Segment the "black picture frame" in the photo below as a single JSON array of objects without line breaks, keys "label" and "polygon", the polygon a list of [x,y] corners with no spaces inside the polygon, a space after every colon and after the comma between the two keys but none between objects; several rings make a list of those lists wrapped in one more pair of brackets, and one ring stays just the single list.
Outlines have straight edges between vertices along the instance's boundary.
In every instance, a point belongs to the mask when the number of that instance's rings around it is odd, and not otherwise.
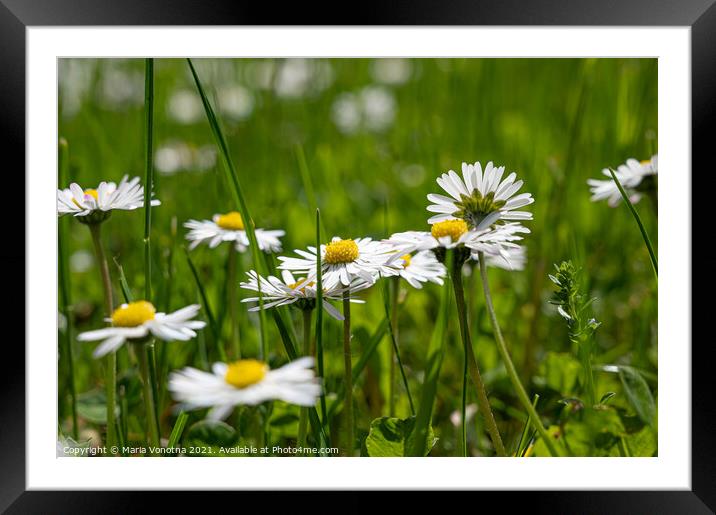
[{"label": "black picture frame", "polygon": [[[5,167],[3,179],[15,179],[14,192],[24,191],[25,143],[25,29],[31,26],[94,25],[281,25],[285,24],[328,25],[453,25],[678,26],[691,27],[692,131],[692,169],[707,174],[713,169],[712,132],[716,123],[716,0],[460,0],[449,3],[408,0],[385,2],[364,2],[352,9],[337,3],[330,7],[297,3],[288,5],[220,0],[209,1],[177,0],[0,0],[0,146]],[[692,347],[692,491],[551,492],[545,491],[510,493],[510,508],[529,502],[531,513],[712,513],[716,508],[716,442],[713,431],[716,408],[712,394],[716,390],[708,350],[713,338],[697,339],[694,333]],[[7,338],[4,345],[13,358],[0,361],[0,509],[12,513],[141,512],[149,508],[148,497],[155,494],[114,492],[25,491],[25,352],[18,339]],[[4,290],[21,291],[19,270],[32,274],[25,266],[25,226],[15,222],[5,235],[14,244],[0,248],[0,270],[8,270]],[[162,499],[165,510],[185,506],[187,493],[174,492]],[[692,321],[707,320],[708,304],[693,302]],[[354,492],[353,508],[370,507],[370,498]],[[698,234],[699,220],[692,212],[692,234]],[[48,170],[48,180],[54,180],[55,170]],[[7,188],[5,197],[17,194]],[[668,342],[686,346],[692,342]],[[502,494],[478,493],[482,497]]]}]

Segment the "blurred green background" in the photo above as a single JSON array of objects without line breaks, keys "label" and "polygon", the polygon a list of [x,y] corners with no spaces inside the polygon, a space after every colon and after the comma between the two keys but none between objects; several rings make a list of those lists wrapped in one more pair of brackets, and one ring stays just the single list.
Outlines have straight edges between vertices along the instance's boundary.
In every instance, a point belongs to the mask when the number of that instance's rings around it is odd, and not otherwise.
[{"label": "blurred green background", "polygon": [[[314,243],[316,204],[328,236],[384,238],[397,231],[427,230],[426,193],[441,192],[434,179],[451,168],[459,172],[462,161],[491,161],[515,172],[535,199],[527,237],[528,263],[524,272],[489,271],[500,323],[528,392],[541,394],[539,409],[552,425],[558,425],[564,405],[558,400],[580,395],[578,381],[570,376],[574,358],[565,323],[548,302],[554,289],[547,277],[556,262],[570,258],[581,270],[582,291],[596,300],[590,309],[602,325],[596,334],[597,364],[631,365],[640,371],[656,397],[657,330],[657,290],[643,241],[627,207],[590,202],[586,178],[601,178],[601,168],[618,166],[628,158],[648,159],[657,152],[657,61],[653,59],[215,59],[193,61],[217,109],[257,228],[285,229],[284,254]],[[203,109],[185,59],[160,59],[155,61],[155,193],[162,203],[152,214],[153,287],[158,310],[173,310],[198,300],[197,287],[186,264],[183,222],[235,209]],[[59,135],[69,143],[69,177],[59,187],[76,181],[84,188],[144,173],[144,60],[63,59],[59,63]],[[522,431],[521,409],[497,355],[479,284],[473,273],[466,278],[475,348],[505,442],[510,446]],[[102,291],[88,230],[75,220],[63,220],[69,264],[74,330],[81,332],[102,325]],[[426,350],[438,306],[439,286],[431,284],[418,291],[403,283],[406,295],[400,314],[400,347],[413,396],[419,395]],[[433,424],[438,440],[432,455],[456,455],[459,429],[449,418],[460,407],[462,352],[455,315],[450,322],[450,336],[440,378]],[[115,212],[102,228],[109,256],[120,262],[135,296],[143,291],[143,212]],[[387,371],[390,343],[385,337],[356,386],[358,435],[365,434],[373,418],[387,414]],[[81,404],[80,423],[88,436],[101,431],[102,363],[91,358],[93,345],[74,342],[75,374]],[[212,250],[202,246],[191,252],[215,312],[224,318],[224,336],[228,342],[229,322],[225,312],[226,244]],[[157,346],[166,371],[187,365],[202,366],[204,348],[209,362],[216,359],[210,335],[205,329],[198,340]],[[353,309],[354,362],[384,316],[380,287],[362,294],[368,303]],[[128,405],[128,432],[142,433],[142,400],[131,358],[120,353],[121,396]],[[611,391],[627,433],[641,432],[633,407],[616,374],[596,372],[598,395]],[[341,325],[326,317],[327,391],[334,391],[342,375]],[[293,438],[297,408],[274,406],[274,435]],[[59,426],[68,431],[69,407],[66,368],[60,351]],[[469,441],[472,455],[490,454],[490,446],[478,417],[470,422]],[[258,317],[242,312],[242,347],[255,353]],[[656,206],[646,197],[636,206],[655,245],[657,236]],[[272,322],[269,326],[271,360],[278,363],[286,358]],[[166,391],[162,391],[162,434],[167,437],[174,421]],[[399,385],[398,416],[408,416],[407,399]],[[117,302],[121,299],[116,265],[110,261]],[[244,254],[239,277],[251,266],[250,254]],[[596,444],[590,454],[615,452]]]}]

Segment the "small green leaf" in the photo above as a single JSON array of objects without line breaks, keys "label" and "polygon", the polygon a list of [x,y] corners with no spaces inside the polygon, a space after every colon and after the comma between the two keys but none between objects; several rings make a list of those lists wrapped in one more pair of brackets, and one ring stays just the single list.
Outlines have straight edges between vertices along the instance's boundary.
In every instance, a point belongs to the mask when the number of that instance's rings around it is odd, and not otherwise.
[{"label": "small green leaf", "polygon": [[[387,417],[382,417],[373,420],[370,427],[370,431],[365,441],[365,445],[369,456],[374,457],[402,457],[406,456],[406,446],[413,436],[413,429],[415,425],[415,417],[410,417],[406,419],[402,419]],[[428,432],[427,441],[425,447],[425,455],[427,455],[434,445],[437,440],[434,436],[431,426]]]},{"label": "small green leaf", "polygon": [[656,411],[656,407],[654,399],[646,381],[639,372],[632,368],[627,366],[619,366],[619,376],[626,394],[627,398],[641,420],[652,427],[655,425]]}]

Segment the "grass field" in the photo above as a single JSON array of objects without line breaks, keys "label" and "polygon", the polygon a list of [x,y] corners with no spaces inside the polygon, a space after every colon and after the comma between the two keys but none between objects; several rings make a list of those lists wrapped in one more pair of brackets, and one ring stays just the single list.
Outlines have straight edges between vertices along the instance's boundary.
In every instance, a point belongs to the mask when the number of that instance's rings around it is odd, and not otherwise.
[{"label": "grass field", "polygon": [[[450,168],[460,172],[461,162],[492,162],[516,173],[535,200],[524,241],[528,258],[524,271],[488,268],[495,311],[518,374],[531,400],[538,393],[537,409],[559,455],[650,456],[657,454],[657,285],[643,238],[625,203],[592,202],[586,181],[633,158],[644,161],[657,153],[657,63],[655,59],[546,59],[284,60],[194,60],[196,71],[216,112],[256,228],[285,230],[282,255],[316,244],[316,208],[320,209],[325,244],[332,236],[386,238],[396,231],[429,231],[426,194],[442,192],[434,180]],[[212,250],[203,244],[188,253],[183,223],[239,209],[186,59],[161,59],[154,61],[154,195],[162,203],[151,212],[151,299],[158,311],[171,312],[192,303],[203,304],[198,317],[211,323],[188,342],[155,342],[155,400],[162,443],[212,448],[215,455],[242,454],[241,445],[293,447],[298,437],[299,407],[279,401],[237,408],[223,423],[202,422],[207,410],[190,411],[178,421],[167,386],[168,373],[189,365],[204,370],[224,353],[236,359],[231,343],[230,263],[239,281],[255,266],[251,252],[240,253],[232,264],[226,243]],[[408,453],[411,427],[419,427],[423,402],[432,407],[431,428],[436,441],[429,456],[490,456],[496,454],[480,412],[467,420],[467,449],[462,448],[463,347],[454,300],[447,308],[447,321],[434,396],[425,397],[431,338],[435,335],[443,287],[428,282],[420,291],[401,281],[397,328],[399,353],[418,416],[415,422],[400,373],[396,374],[393,414],[389,400],[392,355],[382,281],[357,296],[367,301],[351,308],[352,363],[366,365],[354,379],[355,454],[379,455]],[[145,60],[64,60],[60,62],[59,136],[68,143],[57,187],[76,182],[85,187],[145,174]],[[76,341],[79,333],[103,327],[103,288],[89,230],[68,215],[60,219],[59,429],[64,436],[96,446],[105,445],[107,410],[105,360],[91,357],[96,344]],[[499,355],[477,267],[466,264],[463,275],[473,346],[497,424],[509,455],[550,456],[543,439],[526,424],[528,417]],[[133,299],[145,293],[145,209],[115,213],[101,226],[116,306],[124,301],[119,264]],[[587,403],[583,343],[576,342],[554,304],[553,266],[569,259],[578,270],[579,292],[594,301],[583,313],[601,323],[588,342],[596,399]],[[309,430],[308,445],[342,446],[345,413],[340,402],[344,382],[343,323],[323,314],[324,389],[330,418],[321,416],[325,442]],[[139,447],[148,441],[142,380],[135,351],[125,344],[117,353],[117,433],[120,442]],[[260,317],[237,304],[242,357],[260,356]],[[268,310],[264,318],[268,361],[274,368],[288,361],[281,334]],[[656,247],[657,223],[655,194],[634,205]],[[297,345],[302,334],[301,311],[283,310]],[[466,391],[467,414],[478,400],[471,384]],[[204,290],[214,321],[209,320],[200,289]],[[73,388],[76,393],[75,425],[73,421]],[[199,278],[193,277],[187,254]]]}]

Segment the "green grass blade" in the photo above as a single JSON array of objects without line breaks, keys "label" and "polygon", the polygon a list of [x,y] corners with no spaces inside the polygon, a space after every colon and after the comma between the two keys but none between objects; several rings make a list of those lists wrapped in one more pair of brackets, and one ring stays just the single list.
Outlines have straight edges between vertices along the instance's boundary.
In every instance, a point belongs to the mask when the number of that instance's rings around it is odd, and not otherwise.
[{"label": "green grass blade", "polygon": [[298,356],[295,340],[292,338],[288,328],[289,325],[282,315],[281,310],[273,308],[271,312],[286,352],[286,353],[291,361],[295,360]]},{"label": "green grass blade", "polygon": [[[530,433],[531,421],[531,416],[529,412],[527,414],[527,418],[524,424],[522,432],[516,446],[514,450],[514,456],[523,456],[526,450],[528,445],[536,431],[534,430]],[[532,404],[535,410],[539,399],[539,394],[535,394],[533,397],[533,402]],[[530,436],[528,439],[528,435]]]},{"label": "green grass blade", "polygon": [[[317,307],[315,333],[317,366],[318,374],[325,382],[325,375],[323,345],[323,294],[322,281],[321,244],[321,223],[320,210],[316,207],[316,252],[317,256],[316,283],[316,309]],[[323,418],[324,427],[328,427],[328,418],[326,403],[325,392],[322,392],[320,400],[321,404],[321,411]]]},{"label": "green grass blade", "polygon": [[189,417],[187,413],[183,411],[179,413],[169,437],[168,442],[167,448],[171,448],[176,447],[181,437],[187,421]]},{"label": "green grass blade", "polygon": [[122,292],[125,302],[128,303],[133,301],[133,296],[125,275],[124,270],[122,266],[119,262],[115,256],[113,260],[118,270],[120,288]]},{"label": "green grass blade", "polygon": [[185,254],[188,266],[196,283],[200,296],[209,324],[215,344],[217,353],[221,361],[226,362],[227,357],[221,341],[220,331],[215,318],[204,288],[195,266],[190,257],[189,252],[185,249]]},{"label": "green grass blade", "polygon": [[150,242],[151,220],[151,200],[153,189],[153,126],[154,104],[154,60],[150,58],[145,59],[145,171],[144,194],[144,210],[145,214],[144,235],[144,255],[145,289],[144,299],[150,302],[152,297],[151,274],[151,247]]},{"label": "green grass blade", "polygon": [[305,193],[307,198],[308,206],[311,214],[317,209],[317,204],[313,186],[308,166],[302,144],[298,143],[295,146],[297,159]]},{"label": "green grass blade", "polygon": [[[423,386],[413,431],[413,436],[409,441],[407,456],[425,456],[427,440],[431,424],[433,408],[437,391],[437,385],[443,357],[446,338],[447,320],[448,309],[450,304],[451,282],[447,280],[443,287],[438,315],[429,345],[428,350]],[[445,262],[452,261],[449,251]]]},{"label": "green grass blade", "polygon": [[[271,312],[285,349],[286,353],[291,361],[295,360],[298,356],[296,344],[288,329],[289,324],[285,321],[280,309],[272,308]],[[329,439],[321,421],[315,408],[311,407],[309,410],[309,419],[316,441],[320,443],[321,448],[328,446]]]},{"label": "green grass blade", "polygon": [[620,182],[611,168],[609,168],[609,171],[620,192],[621,196],[631,212],[639,228],[643,239],[648,251],[655,276],[658,278],[658,262],[654,250],[647,232],[636,210]]},{"label": "green grass blade", "polygon": [[[252,256],[254,266],[260,275],[266,275],[266,267],[264,262],[261,258],[254,227],[254,223],[249,211],[240,183],[239,178],[230,153],[226,139],[193,64],[191,59],[186,59],[201,98],[208,121],[217,145],[225,173],[231,186],[234,201],[242,217]],[[259,280],[259,289],[258,293],[260,308],[260,348],[264,349],[266,344],[265,325],[265,317],[261,316],[263,312]]]},{"label": "green grass blade", "polygon": [[[362,354],[357,362],[353,364],[352,373],[353,382],[355,385],[366,366],[371,358],[374,354],[379,344],[383,339],[388,327],[388,319],[383,319],[382,321],[371,336],[366,345],[364,345]],[[343,383],[340,383],[336,391],[337,397],[336,401],[332,403],[328,411],[328,418],[331,419],[342,405],[343,401]]]}]

